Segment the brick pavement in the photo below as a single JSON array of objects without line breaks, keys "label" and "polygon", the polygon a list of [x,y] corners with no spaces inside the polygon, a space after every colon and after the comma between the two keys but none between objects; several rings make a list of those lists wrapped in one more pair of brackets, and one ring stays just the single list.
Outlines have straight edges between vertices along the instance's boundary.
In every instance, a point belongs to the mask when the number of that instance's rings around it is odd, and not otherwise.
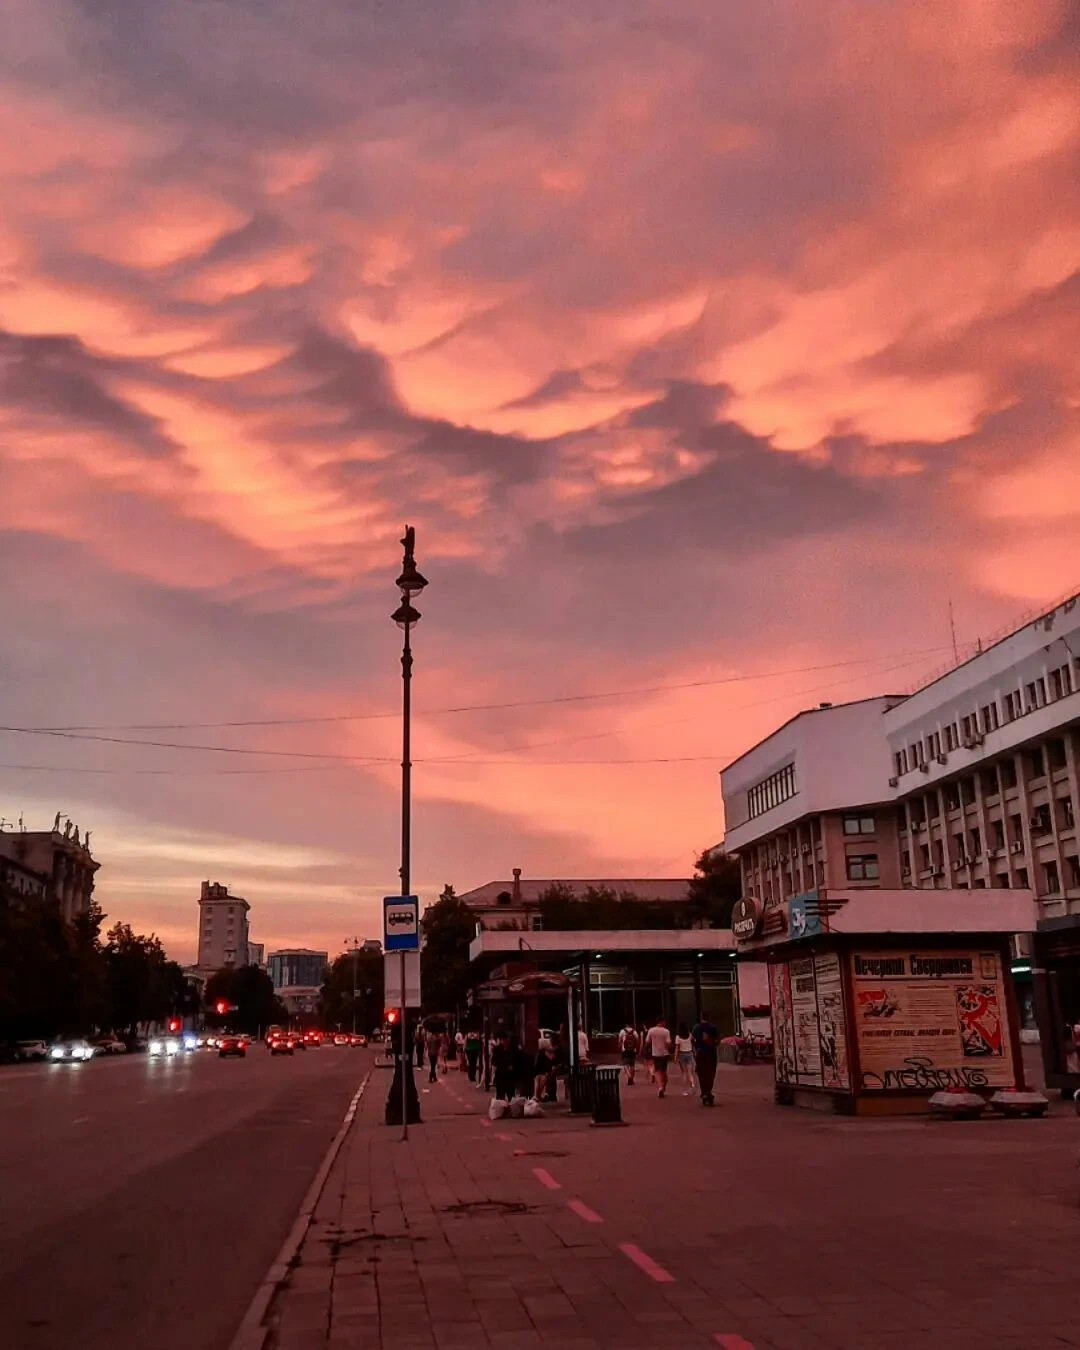
[{"label": "brick pavement", "polygon": [[715,1112],[678,1092],[661,1103],[642,1082],[623,1094],[627,1128],[595,1128],[564,1115],[485,1125],[486,1098],[453,1073],[422,1096],[425,1121],[405,1143],[380,1123],[388,1075],[375,1076],[327,1182],[310,1231],[269,1314],[271,1350],[458,1350],[605,1349],[850,1350],[1021,1350],[1080,1345],[1080,1305],[1073,1291],[1080,1234],[1079,1120],[1061,1105],[1044,1121],[844,1120],[774,1106],[768,1069],[721,1067]]}]

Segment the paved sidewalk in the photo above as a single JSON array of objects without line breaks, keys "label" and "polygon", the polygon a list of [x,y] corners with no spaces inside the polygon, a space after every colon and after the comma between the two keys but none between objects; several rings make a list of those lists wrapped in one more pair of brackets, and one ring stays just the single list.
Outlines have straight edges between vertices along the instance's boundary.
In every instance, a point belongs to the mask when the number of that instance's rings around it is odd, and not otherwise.
[{"label": "paved sidewalk", "polygon": [[453,1073],[421,1096],[425,1120],[406,1143],[380,1123],[389,1074],[375,1075],[323,1192],[314,1223],[269,1314],[272,1350],[522,1350],[550,1346],[570,1350],[704,1350],[923,1350],[1030,1350],[1080,1344],[1080,1302],[1074,1293],[1080,1234],[1079,1120],[1063,1106],[1044,1122],[849,1121],[773,1106],[770,1070],[721,1068],[714,1112],[679,1091],[660,1102],[642,1079],[622,1095],[628,1127],[596,1128],[561,1114],[534,1121],[486,1122],[487,1098]]}]

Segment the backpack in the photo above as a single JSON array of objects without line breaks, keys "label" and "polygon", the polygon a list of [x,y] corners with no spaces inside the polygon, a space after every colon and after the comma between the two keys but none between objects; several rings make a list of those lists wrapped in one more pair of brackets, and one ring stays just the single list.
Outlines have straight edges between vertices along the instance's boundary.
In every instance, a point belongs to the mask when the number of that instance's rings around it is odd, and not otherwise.
[{"label": "backpack", "polygon": [[623,1041],[623,1053],[636,1053],[639,1048],[639,1038],[636,1031],[632,1029],[627,1029],[624,1034]]}]

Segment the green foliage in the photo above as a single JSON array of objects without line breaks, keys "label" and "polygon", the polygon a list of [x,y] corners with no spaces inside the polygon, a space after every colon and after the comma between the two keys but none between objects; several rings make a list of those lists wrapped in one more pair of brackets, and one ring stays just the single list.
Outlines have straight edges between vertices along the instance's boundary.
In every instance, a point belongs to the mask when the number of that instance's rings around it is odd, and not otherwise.
[{"label": "green foliage", "polygon": [[737,859],[720,852],[704,850],[695,861],[695,874],[690,883],[689,892],[691,912],[695,919],[713,927],[725,928],[730,926],[732,911],[741,894],[741,870]]},{"label": "green foliage", "polygon": [[103,953],[108,996],[109,1022],[114,1031],[130,1034],[139,1023],[164,1021],[168,1016],[188,1012],[186,983],[179,965],[168,960],[159,938],[153,934],[147,936],[136,934],[128,924],[117,923],[108,932]]},{"label": "green foliage", "polygon": [[464,1006],[470,985],[468,949],[476,931],[476,918],[467,904],[457,898],[452,886],[447,885],[436,903],[425,910],[421,922],[424,944],[421,953],[421,987],[424,1013],[451,1013]]},{"label": "green foliage", "polygon": [[[220,969],[207,980],[203,994],[207,1026],[221,1027],[256,1035],[272,1024],[284,1024],[288,1019],[288,1011],[281,999],[277,997],[270,976],[258,966],[249,965],[241,967]],[[215,1012],[215,1004],[220,1000],[236,1005],[236,1010],[220,1015]]]},{"label": "green foliage", "polygon": [[[381,953],[358,950],[338,956],[327,969],[321,991],[320,1014],[322,1025],[329,1030],[340,1029],[368,1034],[381,1026],[383,1016],[384,960]],[[354,1001],[354,982],[356,993]]]},{"label": "green foliage", "polygon": [[588,887],[580,896],[568,885],[557,883],[546,889],[539,898],[539,909],[543,928],[551,930],[577,930],[592,929],[610,931],[630,929],[669,929],[689,926],[687,907],[675,903],[649,900],[629,891],[618,893],[607,887]]}]

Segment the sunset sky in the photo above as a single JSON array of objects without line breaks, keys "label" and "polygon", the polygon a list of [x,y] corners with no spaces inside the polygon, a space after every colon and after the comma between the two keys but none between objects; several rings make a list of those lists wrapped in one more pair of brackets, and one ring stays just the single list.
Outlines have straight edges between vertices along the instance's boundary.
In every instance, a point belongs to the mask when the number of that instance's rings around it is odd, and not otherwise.
[{"label": "sunset sky", "polygon": [[[0,551],[0,664],[6,725],[279,753],[259,755],[3,732],[0,815],[45,829],[59,809],[93,832],[101,905],[193,960],[199,881],[220,880],[251,901],[254,939],[329,948],[378,932],[377,900],[397,882],[400,633],[390,621],[405,521],[429,583],[416,636],[414,886],[424,899],[505,876],[679,875],[724,832],[717,770],[798,707],[909,687],[950,660],[949,602],[963,645],[1080,586],[1080,10],[1062,0],[626,0],[393,0],[4,0],[0,5]],[[465,704],[526,706],[450,713]]]}]

